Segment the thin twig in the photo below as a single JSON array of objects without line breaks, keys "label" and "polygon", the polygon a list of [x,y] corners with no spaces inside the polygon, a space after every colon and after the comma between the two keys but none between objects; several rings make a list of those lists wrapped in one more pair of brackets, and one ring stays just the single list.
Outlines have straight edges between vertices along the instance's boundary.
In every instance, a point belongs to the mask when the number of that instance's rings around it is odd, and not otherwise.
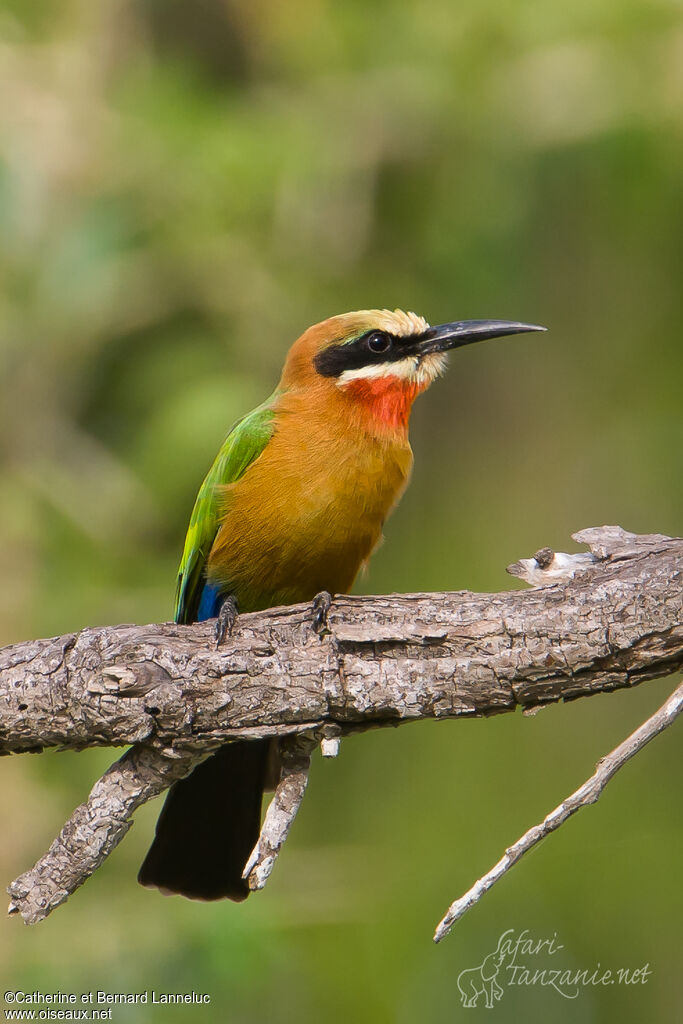
[{"label": "thin twig", "polygon": [[616,748],[599,762],[593,775],[585,783],[545,817],[543,822],[532,827],[508,849],[496,865],[482,877],[460,898],[453,903],[435,931],[434,941],[439,942],[449,933],[454,923],[479,901],[484,894],[526,853],[583,807],[596,802],[607,784],[620,768],[656,736],[669,726],[683,710],[683,682],[664,703],[664,705]]},{"label": "thin twig", "polygon": [[249,889],[255,891],[264,888],[302,802],[307,785],[312,752],[319,742],[307,736],[293,736],[280,741],[281,775],[264,820],[258,841],[244,869],[243,878],[248,879]]}]

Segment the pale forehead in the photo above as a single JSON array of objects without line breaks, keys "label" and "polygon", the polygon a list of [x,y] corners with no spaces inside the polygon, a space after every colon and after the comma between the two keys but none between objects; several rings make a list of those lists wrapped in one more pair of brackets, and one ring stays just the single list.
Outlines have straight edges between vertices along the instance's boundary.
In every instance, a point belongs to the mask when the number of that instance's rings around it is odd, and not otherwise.
[{"label": "pale forehead", "polygon": [[429,326],[426,320],[413,312],[405,312],[399,309],[393,310],[368,310],[356,315],[365,320],[369,328],[377,328],[399,337],[418,334],[426,330]]}]

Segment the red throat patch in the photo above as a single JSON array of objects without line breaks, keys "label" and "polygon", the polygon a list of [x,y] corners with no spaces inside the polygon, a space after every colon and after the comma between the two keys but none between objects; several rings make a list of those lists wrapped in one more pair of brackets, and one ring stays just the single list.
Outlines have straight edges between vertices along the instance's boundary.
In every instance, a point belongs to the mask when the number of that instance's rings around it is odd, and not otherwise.
[{"label": "red throat patch", "polygon": [[344,391],[354,399],[370,416],[373,420],[391,430],[399,430],[407,428],[412,404],[415,398],[426,386],[395,376],[357,378],[351,381],[344,387]]}]

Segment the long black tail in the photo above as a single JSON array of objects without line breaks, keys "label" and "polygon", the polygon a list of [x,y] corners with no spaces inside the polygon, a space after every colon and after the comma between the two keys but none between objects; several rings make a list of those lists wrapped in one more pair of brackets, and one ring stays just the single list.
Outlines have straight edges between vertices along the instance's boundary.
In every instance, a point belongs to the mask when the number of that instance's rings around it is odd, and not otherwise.
[{"label": "long black tail", "polygon": [[258,741],[240,741],[227,744],[193,770],[191,774],[171,787],[157,823],[155,837],[138,875],[141,885],[157,887],[195,899],[214,900],[225,898],[241,902],[250,891],[241,873],[259,836],[262,798],[265,783],[270,740]]}]

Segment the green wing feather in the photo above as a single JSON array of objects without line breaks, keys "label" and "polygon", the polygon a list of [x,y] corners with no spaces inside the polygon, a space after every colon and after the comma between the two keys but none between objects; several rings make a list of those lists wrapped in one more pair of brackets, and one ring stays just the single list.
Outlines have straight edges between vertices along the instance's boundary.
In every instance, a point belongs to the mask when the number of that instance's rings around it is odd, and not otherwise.
[{"label": "green wing feather", "polygon": [[236,423],[230,431],[200,489],[192,512],[178,574],[175,609],[175,622],[188,623],[195,620],[205,580],[205,567],[218,530],[221,505],[220,486],[233,483],[241,477],[252,462],[263,452],[274,432],[274,406],[278,396],[278,391],[264,403]]}]

